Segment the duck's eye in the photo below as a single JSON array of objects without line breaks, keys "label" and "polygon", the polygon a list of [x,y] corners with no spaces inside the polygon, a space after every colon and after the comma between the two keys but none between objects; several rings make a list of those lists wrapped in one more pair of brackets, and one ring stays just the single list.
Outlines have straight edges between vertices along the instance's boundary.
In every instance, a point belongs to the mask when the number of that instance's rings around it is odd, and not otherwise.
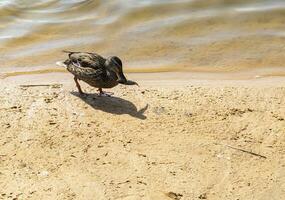
[{"label": "duck's eye", "polygon": [[117,64],[116,65],[121,67],[122,66],[122,62],[118,57],[114,56],[111,58],[111,59],[113,63]]}]

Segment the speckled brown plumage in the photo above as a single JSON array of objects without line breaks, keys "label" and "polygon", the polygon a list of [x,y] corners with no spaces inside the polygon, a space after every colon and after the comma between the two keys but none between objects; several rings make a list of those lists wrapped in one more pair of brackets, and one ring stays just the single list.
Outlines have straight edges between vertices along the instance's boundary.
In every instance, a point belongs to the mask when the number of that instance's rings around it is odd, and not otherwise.
[{"label": "speckled brown plumage", "polygon": [[114,87],[120,83],[127,85],[137,85],[137,83],[126,79],[123,73],[121,60],[117,57],[113,56],[106,59],[99,55],[95,53],[83,52],[73,52],[65,51],[68,55],[68,59],[63,62],[68,71],[74,75],[74,80],[78,89],[80,93],[83,93],[78,80],[81,80],[87,83],[91,86],[98,88],[101,94],[103,94],[102,88],[110,88]]}]

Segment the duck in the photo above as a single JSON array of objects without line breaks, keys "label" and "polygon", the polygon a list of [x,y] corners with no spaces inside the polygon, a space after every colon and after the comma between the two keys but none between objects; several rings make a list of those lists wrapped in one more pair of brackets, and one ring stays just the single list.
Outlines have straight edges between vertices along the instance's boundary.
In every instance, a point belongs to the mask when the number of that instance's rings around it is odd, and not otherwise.
[{"label": "duck", "polygon": [[70,73],[74,75],[74,80],[79,93],[80,94],[84,94],[84,93],[80,86],[79,81],[83,81],[93,87],[98,88],[99,96],[111,96],[104,92],[103,93],[103,88],[113,88],[119,84],[128,85],[135,85],[139,86],[137,82],[131,80],[127,80],[123,72],[123,67],[122,62],[120,58],[116,56],[112,56],[105,58],[97,53],[85,52],[78,52],[68,51],[64,50],[63,52],[68,54],[68,58],[63,62],[56,62],[57,65],[65,67]]}]

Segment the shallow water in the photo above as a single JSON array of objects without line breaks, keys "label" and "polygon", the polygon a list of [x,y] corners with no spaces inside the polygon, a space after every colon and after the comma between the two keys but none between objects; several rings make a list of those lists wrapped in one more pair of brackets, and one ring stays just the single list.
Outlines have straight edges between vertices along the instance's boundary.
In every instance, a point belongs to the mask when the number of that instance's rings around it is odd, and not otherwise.
[{"label": "shallow water", "polygon": [[63,50],[88,51],[96,52],[105,56],[116,55],[122,58],[127,71],[132,72],[185,71],[222,72],[252,70],[256,69],[256,75],[285,75],[285,1],[281,0],[104,0],[4,0],[0,1],[0,68],[3,73],[19,71],[60,71],[54,63],[65,58]]}]

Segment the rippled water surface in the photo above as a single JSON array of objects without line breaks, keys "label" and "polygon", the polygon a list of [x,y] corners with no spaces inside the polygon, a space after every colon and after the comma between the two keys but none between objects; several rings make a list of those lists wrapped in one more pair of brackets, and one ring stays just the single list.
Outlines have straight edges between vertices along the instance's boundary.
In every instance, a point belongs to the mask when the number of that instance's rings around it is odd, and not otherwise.
[{"label": "rippled water surface", "polygon": [[149,71],[217,71],[221,72],[258,69],[264,69],[264,73],[284,75],[285,69],[285,1],[281,0],[103,0],[0,0],[0,68],[1,72],[20,71],[30,71],[44,69],[56,70],[55,62],[66,58],[61,50],[93,51],[105,56],[112,55],[117,55],[122,58],[127,70],[140,72]]}]

